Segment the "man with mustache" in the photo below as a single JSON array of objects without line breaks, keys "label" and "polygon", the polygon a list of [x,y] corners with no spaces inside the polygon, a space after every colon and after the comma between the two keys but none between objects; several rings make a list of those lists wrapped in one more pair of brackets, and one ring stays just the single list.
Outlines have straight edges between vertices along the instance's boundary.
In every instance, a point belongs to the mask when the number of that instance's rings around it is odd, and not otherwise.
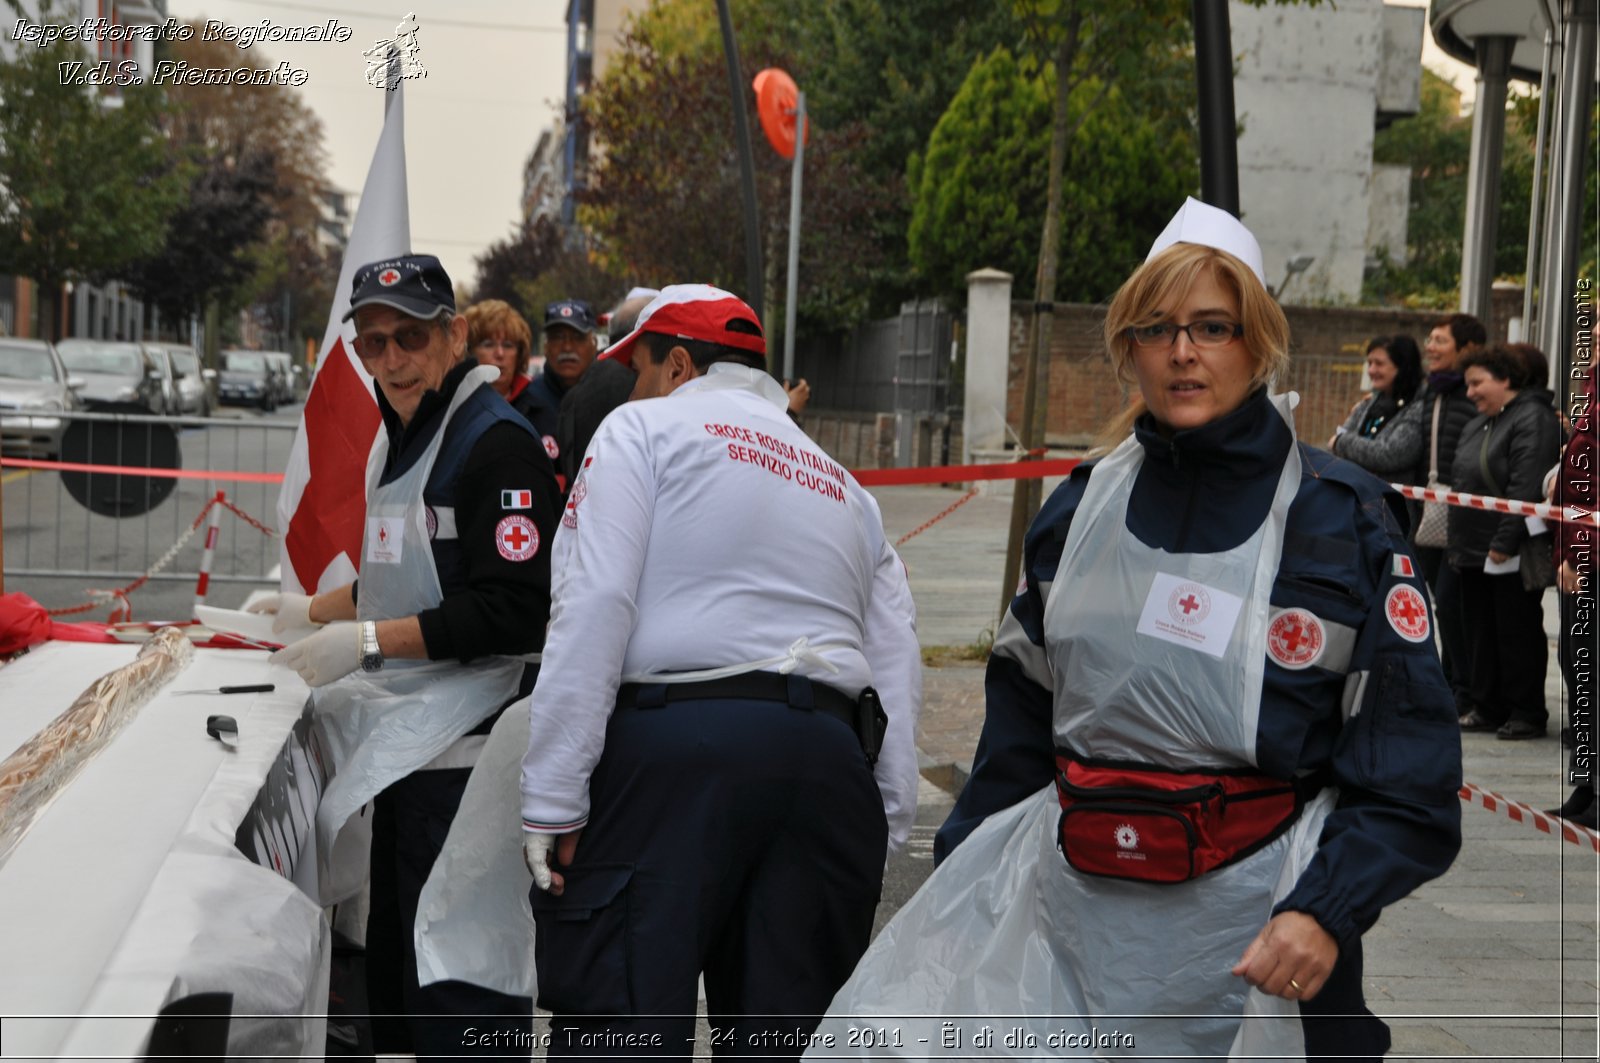
[{"label": "man with mustache", "polygon": [[542,438],[552,461],[559,461],[559,412],[567,395],[595,362],[598,347],[595,335],[596,319],[590,304],[582,300],[569,299],[550,303],[546,308],[543,327],[545,366],[528,388],[534,407],[532,419],[534,427]]}]

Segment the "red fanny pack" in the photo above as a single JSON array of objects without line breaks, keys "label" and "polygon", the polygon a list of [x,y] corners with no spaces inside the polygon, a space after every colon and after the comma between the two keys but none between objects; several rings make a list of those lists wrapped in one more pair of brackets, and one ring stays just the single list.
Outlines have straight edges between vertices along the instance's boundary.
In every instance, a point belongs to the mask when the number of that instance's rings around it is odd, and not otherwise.
[{"label": "red fanny pack", "polygon": [[1176,772],[1133,764],[1086,761],[1069,752],[1058,752],[1056,783],[1062,809],[1058,830],[1060,847],[1070,866],[1086,874],[1159,883],[1175,883],[1189,880],[1255,853],[1290,828],[1302,810],[1305,794],[1296,784],[1250,772]]}]

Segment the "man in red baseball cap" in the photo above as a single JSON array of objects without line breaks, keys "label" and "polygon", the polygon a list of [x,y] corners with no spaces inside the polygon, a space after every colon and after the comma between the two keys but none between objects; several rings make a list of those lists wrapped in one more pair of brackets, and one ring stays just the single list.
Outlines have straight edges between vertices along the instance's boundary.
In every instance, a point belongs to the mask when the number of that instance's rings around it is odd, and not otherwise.
[{"label": "man in red baseball cap", "polygon": [[636,328],[604,353],[640,374],[632,398],[602,422],[586,453],[553,545],[554,598],[539,684],[530,699],[530,733],[521,784],[524,857],[533,875],[539,998],[569,1037],[549,1048],[552,1058],[588,1045],[630,1045],[629,1053],[681,1054],[694,1036],[697,979],[704,974],[708,1008],[733,1053],[796,1055],[869,941],[887,847],[905,842],[916,810],[917,769],[913,735],[921,698],[920,657],[904,567],[885,537],[875,501],[786,416],[786,392],[765,370],[766,345],[758,318],[739,297],[707,285],[668,286],[642,311]]}]

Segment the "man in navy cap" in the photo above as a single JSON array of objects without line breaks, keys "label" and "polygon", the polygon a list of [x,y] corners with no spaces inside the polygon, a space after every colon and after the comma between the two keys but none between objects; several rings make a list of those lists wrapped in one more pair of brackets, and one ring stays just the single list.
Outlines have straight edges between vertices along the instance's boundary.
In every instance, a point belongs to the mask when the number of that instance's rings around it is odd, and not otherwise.
[{"label": "man in navy cap", "polygon": [[558,430],[559,412],[567,395],[594,363],[597,354],[596,317],[589,303],[581,300],[568,299],[550,303],[546,308],[543,325],[545,364],[539,376],[533,380],[528,389],[534,407],[531,419],[553,461],[559,460]]},{"label": "man in navy cap", "polygon": [[[456,314],[452,282],[435,256],[406,255],[362,266],[353,277],[354,349],[374,381],[387,442],[382,472],[369,486],[359,581],[316,595],[272,595],[254,608],[276,614],[275,631],[309,624],[320,629],[272,656],[307,680],[339,767],[318,814],[319,834],[330,837],[328,862],[336,863],[346,825],[363,821],[357,810],[371,801],[370,912],[367,928],[367,985],[376,1051],[427,1056],[459,1055],[467,1046],[510,1045],[530,1028],[531,1002],[455,981],[419,986],[412,934],[418,896],[448,832],[478,752],[501,707],[533,685],[522,656],[540,650],[550,601],[549,549],[560,504],[552,465],[520,416],[488,385],[499,373],[465,358],[468,323]],[[468,1026],[494,1036],[465,1041]]]}]

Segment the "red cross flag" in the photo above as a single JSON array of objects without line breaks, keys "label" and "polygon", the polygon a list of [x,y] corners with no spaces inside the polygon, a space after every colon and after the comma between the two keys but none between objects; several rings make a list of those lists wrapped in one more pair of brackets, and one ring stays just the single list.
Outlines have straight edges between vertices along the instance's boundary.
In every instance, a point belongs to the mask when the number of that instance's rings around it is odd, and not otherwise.
[{"label": "red cross flag", "polygon": [[364,264],[405,254],[410,250],[408,198],[405,161],[403,87],[392,93],[352,227],[317,364],[317,370],[290,456],[277,506],[281,543],[281,586],[286,592],[317,593],[340,586],[356,578],[363,535],[368,462],[374,459],[381,422],[373,394],[373,382],[353,352],[354,324],[344,322],[355,269]]}]

